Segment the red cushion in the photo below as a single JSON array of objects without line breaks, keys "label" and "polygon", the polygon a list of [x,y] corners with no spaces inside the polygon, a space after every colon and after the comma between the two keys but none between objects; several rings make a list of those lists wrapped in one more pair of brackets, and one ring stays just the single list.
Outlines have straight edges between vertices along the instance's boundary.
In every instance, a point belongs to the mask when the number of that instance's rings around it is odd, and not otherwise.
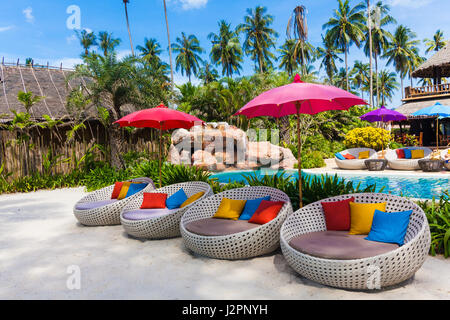
[{"label": "red cushion", "polygon": [[346,154],[342,156],[345,158],[348,159],[356,159],[353,155],[349,154]]},{"label": "red cushion", "polygon": [[280,201],[272,201],[262,200],[256,211],[248,222],[250,223],[263,224],[267,223],[274,219],[278,214],[281,209],[285,203],[286,202]]},{"label": "red cushion", "polygon": [[405,154],[404,149],[396,149],[397,156],[400,160],[400,158],[405,158]]},{"label": "red cushion", "polygon": [[114,188],[112,192],[111,199],[117,199],[120,193],[121,189],[123,185],[123,182],[115,182],[115,184]]},{"label": "red cushion", "polygon": [[325,219],[327,230],[331,231],[346,231],[350,230],[350,208],[349,203],[355,201],[354,197],[344,200],[333,202],[321,202],[324,211]]},{"label": "red cushion", "polygon": [[143,209],[159,209],[166,208],[166,204],[167,194],[163,193],[145,193],[144,191],[143,196],[143,201],[140,208]]}]

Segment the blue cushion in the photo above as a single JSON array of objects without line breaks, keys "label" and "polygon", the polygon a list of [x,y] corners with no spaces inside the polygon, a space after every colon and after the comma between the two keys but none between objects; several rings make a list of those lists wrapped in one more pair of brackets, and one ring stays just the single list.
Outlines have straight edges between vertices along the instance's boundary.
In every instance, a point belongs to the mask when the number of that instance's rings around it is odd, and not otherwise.
[{"label": "blue cushion", "polygon": [[126,195],[125,198],[135,194],[144,189],[148,184],[146,183],[131,183],[128,190]]},{"label": "blue cushion", "polygon": [[375,210],[371,230],[368,235],[365,239],[373,241],[398,244],[400,246],[404,244],[404,240],[407,230],[409,223],[410,215],[412,214],[412,210],[405,211],[401,212],[397,212],[387,213],[379,210]]},{"label": "blue cushion", "polygon": [[412,157],[411,150],[413,149],[409,149],[405,148],[404,151],[405,155],[405,159],[411,159]]},{"label": "blue cushion", "polygon": [[180,207],[188,198],[186,194],[182,188],[176,192],[166,199],[166,207],[169,209],[175,209]]},{"label": "blue cushion", "polygon": [[253,215],[256,211],[260,204],[261,204],[262,200],[270,201],[270,196],[266,196],[264,197],[251,200],[247,200],[242,213],[241,214],[238,220],[249,220]]},{"label": "blue cushion", "polygon": [[343,155],[338,152],[336,154],[335,152],[335,157],[339,159],[340,160],[346,160],[346,159]]}]

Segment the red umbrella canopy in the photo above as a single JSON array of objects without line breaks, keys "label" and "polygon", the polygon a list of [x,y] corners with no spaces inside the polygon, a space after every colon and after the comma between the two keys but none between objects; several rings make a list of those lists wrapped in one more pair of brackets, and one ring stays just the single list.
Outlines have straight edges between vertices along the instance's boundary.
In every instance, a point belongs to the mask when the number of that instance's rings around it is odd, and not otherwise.
[{"label": "red umbrella canopy", "polygon": [[153,108],[136,111],[116,121],[121,127],[129,126],[136,127],[149,127],[164,130],[180,128],[188,129],[197,123],[203,123],[203,121],[194,116],[169,108],[162,104]]},{"label": "red umbrella canopy", "polygon": [[[346,110],[352,106],[357,105],[365,105],[368,103],[357,96],[339,88],[331,86],[309,83],[305,83],[301,81],[300,77],[297,73],[293,83],[269,90],[261,94],[252,100],[239,110],[235,115],[244,115],[250,118],[261,116],[283,117],[284,116],[298,113],[303,114],[314,114],[325,111],[332,110]],[[297,111],[297,103],[301,105]]]}]

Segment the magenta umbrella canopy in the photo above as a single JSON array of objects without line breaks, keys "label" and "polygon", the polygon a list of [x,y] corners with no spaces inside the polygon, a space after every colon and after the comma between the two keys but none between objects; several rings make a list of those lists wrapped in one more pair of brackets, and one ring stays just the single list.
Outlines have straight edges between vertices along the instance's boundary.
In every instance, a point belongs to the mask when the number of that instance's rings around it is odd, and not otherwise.
[{"label": "magenta umbrella canopy", "polygon": [[383,106],[380,107],[380,108],[369,112],[361,116],[360,117],[361,120],[369,121],[370,122],[375,122],[379,121],[383,122],[396,121],[402,121],[407,119],[407,117],[399,112],[398,112],[394,110],[388,109]]},{"label": "magenta umbrella canopy", "polygon": [[269,116],[279,118],[284,116],[296,114],[297,118],[298,159],[299,191],[299,202],[301,208],[303,204],[302,195],[301,153],[300,114],[308,114],[312,115],[321,112],[332,110],[346,110],[355,105],[366,105],[367,103],[362,99],[344,90],[331,86],[316,84],[302,82],[300,76],[296,74],[293,83],[272,89],[265,92],[256,97],[234,114],[237,115],[243,115],[249,118],[261,116]]},{"label": "magenta umbrella canopy", "polygon": [[[314,114],[325,111],[334,110],[346,110],[355,105],[366,105],[367,102],[355,95],[336,87],[302,82],[298,73],[294,79],[293,83],[269,90],[261,94],[252,100],[239,110],[235,115],[244,115],[250,118],[261,116],[269,116],[277,118],[298,113],[303,114]],[[297,104],[301,106],[297,111]]]}]

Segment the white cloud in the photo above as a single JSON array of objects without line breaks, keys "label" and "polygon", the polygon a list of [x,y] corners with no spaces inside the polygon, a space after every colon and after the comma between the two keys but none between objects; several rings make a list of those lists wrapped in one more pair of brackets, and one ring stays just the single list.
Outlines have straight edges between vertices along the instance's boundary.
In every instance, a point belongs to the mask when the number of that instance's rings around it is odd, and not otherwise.
[{"label": "white cloud", "polygon": [[181,4],[182,9],[187,10],[194,9],[198,9],[204,7],[205,7],[208,2],[208,0],[169,0],[174,3]]},{"label": "white cloud", "polygon": [[27,22],[29,23],[33,23],[35,19],[32,13],[33,10],[32,7],[28,7],[21,12],[23,13],[25,17]]},{"label": "white cloud", "polygon": [[72,35],[68,37],[67,36],[66,40],[68,44],[71,44],[72,42],[77,40],[77,36],[76,35]]},{"label": "white cloud", "polygon": [[401,7],[416,8],[414,9],[429,5],[434,0],[390,0],[390,5],[393,7],[397,6]]},{"label": "white cloud", "polygon": [[12,26],[0,27],[0,32],[2,32],[10,30],[15,26],[10,25]]}]

